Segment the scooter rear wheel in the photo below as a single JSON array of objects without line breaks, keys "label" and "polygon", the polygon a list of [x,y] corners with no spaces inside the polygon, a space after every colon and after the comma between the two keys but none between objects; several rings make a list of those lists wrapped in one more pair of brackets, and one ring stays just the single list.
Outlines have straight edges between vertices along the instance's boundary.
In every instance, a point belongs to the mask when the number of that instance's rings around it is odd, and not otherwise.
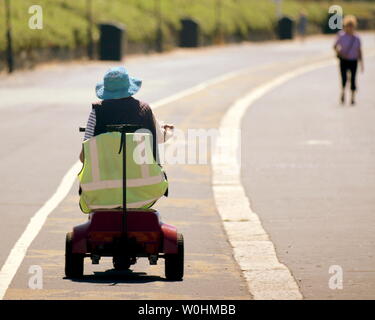
[{"label": "scooter rear wheel", "polygon": [[65,274],[67,278],[80,278],[83,276],[84,268],[84,255],[82,254],[73,253],[72,250],[73,246],[72,241],[72,232],[68,232],[66,236],[65,258]]},{"label": "scooter rear wheel", "polygon": [[180,281],[183,279],[184,271],[184,242],[183,235],[179,233],[178,235],[177,233],[177,253],[175,254],[165,254],[165,275],[167,280],[176,281]]}]

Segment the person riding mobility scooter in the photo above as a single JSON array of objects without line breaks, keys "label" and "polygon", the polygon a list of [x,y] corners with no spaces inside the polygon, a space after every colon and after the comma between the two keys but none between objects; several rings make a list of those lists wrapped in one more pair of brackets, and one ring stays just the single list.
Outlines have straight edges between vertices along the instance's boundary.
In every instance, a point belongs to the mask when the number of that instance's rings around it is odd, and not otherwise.
[{"label": "person riding mobility scooter", "polygon": [[[112,257],[114,269],[119,270],[126,270],[136,263],[138,257],[146,257],[151,265],[156,265],[159,258],[165,258],[165,277],[169,280],[182,280],[184,271],[184,246],[183,237],[174,226],[162,222],[158,211],[150,207],[161,197],[167,193],[168,183],[163,169],[156,161],[152,145],[153,138],[152,133],[144,129],[142,125],[117,123],[118,124],[107,124],[104,132],[91,137],[83,142],[83,168],[79,174],[80,188],[80,206],[82,211],[89,214],[88,221],[75,227],[66,236],[65,263],[65,274],[67,278],[79,278],[83,276],[84,270],[84,257],[90,257],[93,264],[98,264],[101,257]],[[86,131],[83,127],[79,131]]]}]

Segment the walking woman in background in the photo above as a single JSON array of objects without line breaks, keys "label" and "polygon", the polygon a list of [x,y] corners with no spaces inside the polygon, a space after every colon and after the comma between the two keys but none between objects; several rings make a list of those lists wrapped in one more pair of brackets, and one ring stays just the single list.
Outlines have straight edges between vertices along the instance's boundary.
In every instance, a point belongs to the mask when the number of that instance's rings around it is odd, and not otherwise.
[{"label": "walking woman in background", "polygon": [[361,47],[361,41],[359,37],[355,32],[356,27],[357,23],[355,16],[349,15],[345,17],[343,22],[344,26],[344,30],[339,32],[336,41],[334,45],[334,49],[340,62],[340,70],[342,85],[341,102],[345,104],[345,89],[347,81],[348,72],[350,72],[350,77],[351,82],[350,86],[351,92],[351,104],[354,105],[355,103],[355,95],[357,87],[356,84],[356,76],[358,63],[359,61],[361,65],[362,73],[364,71],[364,67],[362,54]]}]

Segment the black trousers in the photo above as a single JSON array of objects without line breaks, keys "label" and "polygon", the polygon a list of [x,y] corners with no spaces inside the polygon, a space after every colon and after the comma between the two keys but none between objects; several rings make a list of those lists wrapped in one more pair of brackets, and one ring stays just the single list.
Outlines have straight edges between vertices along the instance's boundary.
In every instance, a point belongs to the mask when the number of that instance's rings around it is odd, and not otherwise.
[{"label": "black trousers", "polygon": [[351,77],[351,90],[354,91],[356,90],[356,77],[358,62],[358,60],[348,60],[340,58],[340,70],[342,83],[342,87],[345,88],[347,81],[347,76],[349,70]]}]

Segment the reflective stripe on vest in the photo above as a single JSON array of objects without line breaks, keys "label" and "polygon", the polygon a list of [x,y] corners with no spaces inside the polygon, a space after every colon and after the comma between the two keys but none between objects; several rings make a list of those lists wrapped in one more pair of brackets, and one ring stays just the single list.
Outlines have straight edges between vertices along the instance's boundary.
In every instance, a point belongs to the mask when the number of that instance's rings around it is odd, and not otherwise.
[{"label": "reflective stripe on vest", "polygon": [[[111,132],[98,135],[88,140],[83,143],[84,157],[84,164],[79,176],[81,191],[80,203],[82,211],[87,213],[95,209],[109,209],[122,207],[122,152],[118,154],[121,138],[121,134],[117,132]],[[163,170],[155,161],[152,154],[152,138],[150,134],[142,133],[126,133],[126,142],[127,146],[126,151],[127,175],[126,183],[127,187],[127,206],[130,208],[148,208],[165,193],[168,186]]]},{"label": "reflective stripe on vest", "polygon": [[[129,208],[141,208],[147,205],[150,201],[154,202],[158,200],[160,198],[154,198],[156,199],[151,199],[146,201],[130,203],[128,203]],[[91,205],[90,208],[93,209],[113,209],[120,208],[119,206],[111,205]]]}]

